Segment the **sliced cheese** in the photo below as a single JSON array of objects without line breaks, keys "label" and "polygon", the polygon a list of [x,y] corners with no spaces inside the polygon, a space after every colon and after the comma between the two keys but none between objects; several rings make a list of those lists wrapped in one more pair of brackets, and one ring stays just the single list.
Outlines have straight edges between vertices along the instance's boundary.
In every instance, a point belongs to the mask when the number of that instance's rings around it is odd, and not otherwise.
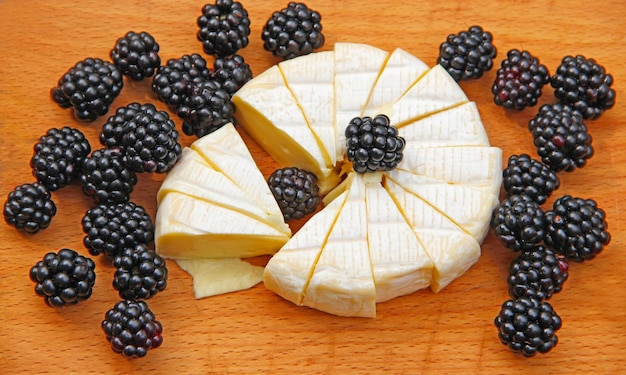
[{"label": "sliced cheese", "polygon": [[224,258],[222,259],[175,259],[176,263],[186,272],[192,277],[194,295],[196,299],[248,289],[256,285],[262,281],[263,267],[250,264],[238,258]]}]

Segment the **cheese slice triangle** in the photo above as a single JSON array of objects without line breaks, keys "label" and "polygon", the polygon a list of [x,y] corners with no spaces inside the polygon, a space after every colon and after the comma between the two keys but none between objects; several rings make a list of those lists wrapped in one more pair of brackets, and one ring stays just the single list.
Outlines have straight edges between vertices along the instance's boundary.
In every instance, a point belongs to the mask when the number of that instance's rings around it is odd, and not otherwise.
[{"label": "cheese slice triangle", "polygon": [[175,259],[176,263],[193,278],[194,297],[198,299],[215,295],[233,292],[251,288],[262,281],[263,267],[253,265],[238,258],[224,258],[220,259]]}]

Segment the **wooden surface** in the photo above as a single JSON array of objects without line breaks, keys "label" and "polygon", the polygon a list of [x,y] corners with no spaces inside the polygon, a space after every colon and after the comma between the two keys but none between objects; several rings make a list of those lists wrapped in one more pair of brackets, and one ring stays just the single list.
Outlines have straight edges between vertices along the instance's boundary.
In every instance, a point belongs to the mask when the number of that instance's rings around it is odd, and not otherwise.
[{"label": "wooden surface", "polygon": [[[88,255],[83,245],[80,220],[90,204],[76,184],[52,193],[59,211],[49,228],[35,235],[22,234],[1,222],[0,228],[0,372],[10,374],[28,373],[173,374],[304,373],[327,374],[378,373],[402,374],[575,373],[617,374],[626,372],[626,309],[624,244],[626,115],[621,94],[626,90],[624,3],[618,0],[595,3],[572,1],[438,1],[398,2],[375,0],[320,0],[308,4],[322,13],[327,50],[340,41],[367,43],[387,50],[402,47],[432,66],[436,61],[439,45],[448,35],[478,23],[493,33],[498,52],[496,67],[510,48],[528,49],[553,71],[566,54],[583,54],[597,59],[614,77],[618,104],[596,121],[588,122],[596,154],[585,168],[561,176],[561,187],[554,196],[566,194],[595,199],[607,213],[612,243],[590,263],[572,264],[564,290],[550,301],[564,321],[557,346],[551,353],[527,359],[512,353],[498,341],[492,321],[507,296],[505,276],[514,254],[497,243],[490,232],[482,247],[482,258],[468,273],[437,295],[425,290],[379,305],[376,319],[341,318],[290,304],[258,284],[250,290],[194,301],[189,277],[171,261],[168,288],[148,302],[164,327],[164,344],[139,360],[127,360],[111,351],[99,326],[105,312],[120,299],[112,287],[113,269],[102,257],[97,258],[97,281],[92,299],[64,309],[48,308],[35,293],[27,272],[46,252],[68,247]],[[107,115],[90,124],[75,122],[69,111],[60,108],[49,98],[49,90],[69,67],[85,57],[107,57],[116,39],[129,30],[150,32],[160,42],[162,61],[189,53],[203,53],[194,35],[202,1],[13,1],[0,1],[0,194],[3,200],[16,185],[34,181],[29,166],[33,143],[51,127],[76,126],[88,136],[93,148],[99,148],[98,132]],[[536,155],[526,124],[536,111],[536,107],[515,113],[493,105],[490,90],[496,68],[479,80],[461,84],[470,99],[477,102],[492,144],[502,148],[505,160],[510,154],[525,152]],[[244,1],[252,22],[251,44],[241,52],[256,75],[279,61],[261,48],[260,29],[273,11],[284,7],[288,1]],[[131,199],[155,214],[155,194],[164,176],[142,174]],[[132,101],[151,102],[165,110],[152,94],[148,82],[127,82],[109,112]],[[249,138],[245,138],[266,175],[275,166]],[[547,87],[540,103],[553,102],[552,88]],[[187,146],[195,139],[183,136],[182,143]]]}]

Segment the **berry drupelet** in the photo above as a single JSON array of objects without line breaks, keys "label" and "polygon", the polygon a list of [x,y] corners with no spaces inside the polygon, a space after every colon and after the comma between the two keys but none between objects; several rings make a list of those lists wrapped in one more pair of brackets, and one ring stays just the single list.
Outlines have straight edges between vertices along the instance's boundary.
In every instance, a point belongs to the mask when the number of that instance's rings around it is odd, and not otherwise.
[{"label": "berry drupelet", "polygon": [[518,155],[510,155],[507,166],[503,171],[503,186],[508,195],[524,194],[529,196],[539,204],[543,204],[552,193],[560,187],[560,180],[556,173],[546,165],[539,161],[531,158],[528,154],[522,154]]},{"label": "berry drupelet", "polygon": [[33,171],[34,177],[50,191],[54,191],[69,184],[78,176],[83,160],[91,151],[91,147],[89,142],[80,130],[66,126],[61,128],[52,128],[47,131],[34,146],[34,153],[30,161],[30,165]]},{"label": "berry drupelet", "polygon": [[85,158],[82,167],[80,178],[83,192],[88,196],[92,197],[99,204],[110,204],[123,203],[129,201],[131,192],[132,192],[137,181],[137,177],[136,173],[127,167],[121,152],[119,148],[105,148],[94,151],[91,156]]},{"label": "berry drupelet", "polygon": [[183,119],[183,123],[182,127],[183,133],[190,136],[194,135],[199,138],[213,132],[228,123],[235,123],[233,116],[235,108],[231,100],[231,96],[216,80],[207,80],[188,85],[185,95],[185,100],[178,109],[177,114]]},{"label": "berry drupelet", "polygon": [[541,301],[550,299],[556,293],[561,291],[564,283],[568,277],[568,264],[566,260],[557,256],[551,249],[539,245],[527,251],[522,252],[511,264],[509,268],[509,274],[507,281],[510,297],[515,298],[526,297],[535,298]]},{"label": "berry drupelet", "polygon": [[546,231],[546,225],[544,212],[536,201],[527,195],[521,194],[510,196],[503,200],[493,211],[490,221],[490,225],[493,230],[496,237],[500,242],[513,251],[526,251],[531,249],[545,239]]},{"label": "berry drupelet", "polygon": [[558,337],[555,333],[562,327],[562,322],[559,316],[548,302],[542,302],[533,298],[520,297],[522,298],[508,300],[503,303],[499,313],[493,321],[498,331],[498,336],[502,344],[506,345],[513,351],[517,353],[521,353],[526,357],[531,357],[539,353],[547,353],[558,344]]},{"label": "berry drupelet", "polygon": [[34,183],[28,183],[17,186],[14,190],[9,193],[5,203],[3,212],[5,221],[19,230],[29,233],[36,233],[40,230],[48,227],[57,211],[56,205],[51,198],[51,192],[42,184],[36,182]]},{"label": "berry drupelet", "polygon": [[152,77],[161,64],[161,60],[159,54],[159,45],[151,34],[144,32],[137,33],[133,31],[129,31],[122,37],[117,40],[113,48],[110,52],[110,56],[114,64],[119,68],[123,75],[127,76],[136,81],[140,81],[148,77]]},{"label": "berry drupelet", "polygon": [[112,205],[106,204],[90,208],[82,218],[82,228],[85,235],[83,242],[91,255],[98,255],[103,253],[112,258],[120,254],[123,249],[135,246],[139,244],[150,244],[154,239],[154,223],[145,208],[132,202],[126,202]]},{"label": "berry drupelet", "polygon": [[605,68],[597,63],[594,59],[585,57],[581,55],[574,56],[567,56],[563,58],[555,73],[550,79],[550,83],[554,90],[554,95],[558,98],[561,103],[572,106],[576,111],[580,112],[584,119],[592,120],[597,118],[606,110],[611,108],[615,105],[616,93],[611,87],[613,83],[613,79],[612,75],[606,73]]},{"label": "berry drupelet", "polygon": [[221,87],[227,92],[232,95],[247,82],[252,78],[252,72],[249,65],[245,61],[243,57],[239,55],[234,55],[227,57],[221,57],[214,60],[214,69],[212,73],[213,79],[220,83]]},{"label": "berry drupelet", "polygon": [[537,114],[529,122],[528,127],[533,137],[536,149],[543,162],[556,172],[564,171],[569,172],[586,165],[587,160],[593,156],[592,138],[588,131],[581,115],[570,107],[558,103],[541,105]]},{"label": "berry drupelet", "polygon": [[163,329],[162,324],[158,321],[146,302],[142,301],[123,300],[116,303],[114,307],[107,311],[101,325],[103,331],[114,352],[119,353],[125,357],[130,358],[144,357],[150,349],[158,348],[162,343],[163,339],[162,335]]},{"label": "berry drupelet", "polygon": [[294,167],[285,167],[274,171],[268,179],[268,184],[283,214],[284,220],[299,219],[315,211],[321,201],[319,193],[319,187],[317,183],[317,178],[313,173]]},{"label": "berry drupelet", "polygon": [[527,51],[520,51],[515,48],[507,52],[507,57],[501,62],[501,66],[497,71],[495,80],[492,86],[492,93],[494,96],[494,103],[507,109],[522,110],[527,107],[535,106],[542,93],[542,88],[549,83],[550,79],[549,73],[547,67],[539,62],[539,60]]},{"label": "berry drupelet", "polygon": [[261,37],[264,43],[264,49],[270,52],[275,56],[286,60],[311,53],[315,50],[323,46],[325,38],[322,32],[321,16],[320,13],[309,8],[303,3],[289,2],[287,7],[273,13],[264,26]]},{"label": "berry drupelet", "polygon": [[207,66],[206,60],[198,54],[187,54],[177,58],[169,59],[166,63],[158,69],[153,78],[151,86],[153,91],[162,102],[166,103],[171,110],[177,112],[178,108],[185,100],[188,89],[187,86],[192,83],[207,80],[211,78],[211,71]]},{"label": "berry drupelet", "polygon": [[393,169],[403,160],[403,151],[406,144],[404,138],[398,136],[398,132],[396,127],[390,125],[389,118],[385,115],[378,115],[373,118],[369,117],[357,117],[351,120],[345,131],[347,149],[346,154],[349,161],[352,162],[353,168],[357,173],[361,173],[381,171],[388,171]]},{"label": "berry drupelet", "polygon": [[198,17],[197,22],[199,29],[196,35],[198,41],[202,42],[204,52],[210,55],[215,55],[219,57],[229,56],[234,54],[249,44],[250,24],[250,20],[247,11],[240,2],[229,0],[217,0],[212,4],[207,4],[202,7],[202,15]]},{"label": "berry drupelet", "polygon": [[596,201],[592,199],[585,199],[566,195],[554,201],[552,209],[545,212],[547,227],[545,243],[553,248],[555,252],[564,256],[568,259],[578,262],[594,259],[610,241],[611,237],[608,231],[605,211],[598,207]]},{"label": "berry drupelet", "polygon": [[104,61],[98,58],[87,58],[73,65],[59,80],[57,86],[51,90],[52,99],[62,108],[73,108],[74,114],[79,120],[92,121],[105,114],[114,100],[120,93],[123,86],[123,75],[117,66],[110,62]]},{"label": "berry drupelet", "polygon": [[126,247],[119,252],[113,259],[113,264],[116,269],[113,282],[114,289],[118,291],[121,298],[126,299],[148,299],[152,297],[157,293],[165,289],[167,285],[168,271],[165,260],[152,249],[148,248],[146,244],[138,244],[132,247]]},{"label": "berry drupelet", "polygon": [[95,264],[92,259],[83,256],[79,254],[74,250],[65,248],[60,250],[56,253],[52,252],[46,254],[43,259],[33,266],[30,270],[30,279],[36,283],[35,290],[36,294],[44,298],[45,303],[52,307],[61,307],[67,305],[71,305],[87,299],[92,295],[93,288],[96,279]]},{"label": "berry drupelet", "polygon": [[474,25],[467,30],[461,31],[457,34],[449,34],[445,42],[440,45],[437,63],[444,67],[448,72],[457,82],[462,80],[477,79],[482,77],[483,73],[491,69],[493,65],[493,60],[497,54],[497,50],[493,43],[493,37],[491,33],[483,30],[481,26]]}]

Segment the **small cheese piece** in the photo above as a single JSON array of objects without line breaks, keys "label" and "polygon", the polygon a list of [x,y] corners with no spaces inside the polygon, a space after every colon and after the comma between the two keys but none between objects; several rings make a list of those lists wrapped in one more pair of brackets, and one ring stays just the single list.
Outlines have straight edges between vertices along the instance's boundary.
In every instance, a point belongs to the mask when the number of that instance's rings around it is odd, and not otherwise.
[{"label": "small cheese piece", "polygon": [[180,267],[192,277],[194,295],[196,299],[248,289],[256,285],[262,281],[263,267],[250,264],[238,258],[224,258],[222,259],[179,259],[175,260]]}]

